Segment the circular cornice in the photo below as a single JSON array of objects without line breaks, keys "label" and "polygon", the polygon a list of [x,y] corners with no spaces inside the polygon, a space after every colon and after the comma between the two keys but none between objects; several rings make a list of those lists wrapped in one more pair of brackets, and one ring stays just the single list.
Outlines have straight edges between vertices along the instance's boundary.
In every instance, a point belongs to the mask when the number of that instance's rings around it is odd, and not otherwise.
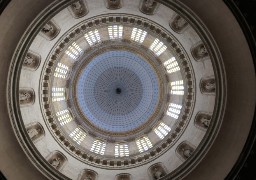
[{"label": "circular cornice", "polygon": [[[182,46],[175,37],[162,27],[147,19],[129,14],[113,14],[111,15],[103,15],[86,20],[86,22],[82,22],[71,29],[60,38],[50,54],[48,56],[49,62],[46,62],[44,67],[45,71],[43,78],[41,79],[42,99],[42,109],[45,108],[45,119],[47,119],[46,123],[59,144],[75,157],[84,162],[86,162],[107,168],[115,168],[119,169],[129,165],[132,167],[147,163],[150,160],[152,160],[166,152],[177,141],[184,131],[190,119],[193,110],[194,94],[194,88],[192,68],[188,56]],[[65,137],[69,135],[65,133],[52,115],[56,113],[52,112],[51,109],[54,109],[51,103],[51,89],[48,87],[52,87],[54,71],[52,70],[57,66],[58,57],[64,58],[65,51],[71,44],[81,38],[81,34],[92,31],[93,28],[102,27],[108,27],[104,24],[108,22],[112,23],[117,21],[120,22],[129,22],[130,26],[139,23],[145,30],[147,29],[149,34],[155,35],[158,38],[170,44],[169,48],[173,55],[180,59],[180,64],[182,76],[187,84],[185,84],[185,94],[186,100],[181,99],[180,103],[184,104],[179,118],[170,134],[162,141],[159,141],[151,150],[144,153],[135,153],[133,159],[131,154],[129,158],[115,159],[100,157],[83,148],[81,149],[68,138]],[[86,61],[77,60],[72,70],[76,73],[70,76],[71,80],[67,81],[68,86],[72,86],[69,95],[73,98],[76,91],[74,89],[75,85],[69,82],[77,82],[74,78],[78,77],[82,67],[86,66],[93,58],[99,55],[103,52],[113,49],[126,49],[148,59],[148,61],[154,69],[159,69],[155,71],[161,79],[160,88],[165,94],[161,93],[159,102],[161,102],[156,111],[147,123],[144,123],[142,127],[138,128],[134,131],[121,133],[118,138],[118,134],[108,132],[108,135],[101,130],[97,133],[98,128],[89,121],[85,119],[87,123],[81,123],[82,127],[86,127],[90,130],[89,134],[94,137],[98,137],[104,141],[108,139],[113,142],[117,141],[125,142],[126,140],[133,141],[138,137],[147,134],[152,131],[158,120],[163,118],[164,112],[168,107],[167,103],[173,98],[166,94],[167,88],[165,83],[169,81],[168,77],[160,72],[165,70],[159,66],[160,59],[150,52],[142,54],[139,49],[143,49],[148,52],[148,50],[144,46],[125,40],[121,42],[104,41],[94,47],[84,51]],[[71,97],[68,101],[69,110],[72,107],[78,107],[77,101],[73,101]],[[84,119],[80,118],[82,113],[79,109],[76,112],[75,108],[72,112],[77,119]],[[114,162],[122,166],[109,166],[110,162]],[[101,22],[105,23],[101,25]]]},{"label": "circular cornice", "polygon": [[[8,102],[9,114],[12,120],[12,123],[16,136],[27,155],[31,157],[30,159],[45,175],[54,179],[58,177],[63,179],[67,178],[60,173],[49,167],[44,159],[38,152],[26,133],[25,126],[20,120],[22,119],[19,108],[18,92],[19,76],[21,69],[21,63],[20,59],[24,59],[26,53],[29,47],[29,45],[40,29],[50,18],[48,12],[57,12],[73,2],[65,2],[52,3],[52,9],[45,10],[40,17],[34,21],[27,32],[25,34],[19,45],[13,58],[9,73],[8,90]],[[216,102],[212,120],[213,120],[203,140],[191,157],[187,160],[176,170],[168,175],[166,177],[178,178],[186,175],[203,157],[212,144],[221,124],[221,120],[225,105],[225,75],[221,61],[221,56],[215,43],[206,29],[204,29],[202,24],[198,23],[200,20],[194,18],[194,14],[188,10],[185,12],[177,10],[181,7],[185,9],[182,4],[171,2],[162,2],[162,3],[175,10],[187,20],[198,32],[206,45],[212,61],[213,65],[216,82]],[[44,22],[43,19],[44,15],[48,16]],[[183,126],[185,124],[179,123]]]},{"label": "circular cornice", "polygon": [[[84,64],[80,65],[82,67],[87,66],[88,63],[91,62],[91,59],[98,55],[102,54],[104,52],[108,52],[112,50],[113,49],[120,51],[124,50],[128,52],[134,53],[140,57],[146,60],[154,70],[154,71],[157,75],[157,79],[159,80],[158,86],[160,87],[159,90],[160,91],[159,96],[158,94],[160,100],[159,101],[157,107],[155,111],[151,117],[147,119],[153,119],[151,120],[147,120],[147,121],[151,121],[155,120],[161,116],[163,112],[165,107],[166,106],[162,105],[166,103],[159,103],[160,102],[165,102],[166,100],[165,96],[167,87],[166,86],[167,80],[166,80],[163,72],[166,71],[161,67],[159,67],[159,63],[155,58],[154,56],[149,56],[145,54],[142,54],[139,50],[139,48],[143,48],[141,46],[135,47],[138,45],[134,44],[131,47],[131,45],[125,42],[114,42],[108,41],[110,42],[104,42],[100,45],[96,46],[98,50],[91,52],[89,50],[85,52],[87,54],[85,58],[86,58],[86,61],[84,61]],[[145,124],[144,122],[141,126],[134,129],[130,131],[120,132],[119,133],[103,131],[99,129],[100,133],[106,134],[102,137],[105,138],[115,139],[115,136],[120,137],[127,139],[131,139],[136,137],[137,134],[144,134],[144,132],[140,130],[146,126],[153,126],[148,123],[148,122]],[[81,69],[78,64],[76,64],[74,68],[74,72],[78,72],[72,76],[70,81],[72,81],[75,83],[70,85],[74,88],[70,92],[72,97],[76,97],[75,94],[76,90],[75,89],[75,84],[77,80],[76,77],[78,77],[80,73]],[[88,126],[89,123],[91,127],[90,130],[95,133],[95,129],[99,128],[95,126],[86,119],[84,119],[86,122],[85,126]],[[76,98],[74,103],[73,100],[70,100],[70,106],[78,106],[77,102]],[[81,110],[77,110],[79,111],[77,112],[81,114]],[[83,122],[80,123],[84,124]],[[80,118],[79,117],[78,122]],[[80,115],[75,115],[78,116]]]}]

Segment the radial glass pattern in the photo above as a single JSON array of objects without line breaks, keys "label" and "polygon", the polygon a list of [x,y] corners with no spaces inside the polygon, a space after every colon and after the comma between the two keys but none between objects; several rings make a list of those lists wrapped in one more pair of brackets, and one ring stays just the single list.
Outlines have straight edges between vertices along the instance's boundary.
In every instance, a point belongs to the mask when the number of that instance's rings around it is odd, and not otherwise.
[{"label": "radial glass pattern", "polygon": [[109,51],[94,58],[82,71],[78,80],[76,90],[78,104],[83,114],[98,127],[108,131],[118,132],[129,131],[142,125],[152,114],[158,102],[159,93],[159,83],[156,75],[151,66],[140,57],[128,51]]}]

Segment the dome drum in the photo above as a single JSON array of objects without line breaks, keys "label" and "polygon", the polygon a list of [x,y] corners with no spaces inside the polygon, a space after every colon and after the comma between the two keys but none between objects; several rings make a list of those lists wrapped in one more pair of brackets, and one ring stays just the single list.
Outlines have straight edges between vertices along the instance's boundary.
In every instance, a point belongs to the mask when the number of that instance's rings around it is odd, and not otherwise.
[{"label": "dome drum", "polygon": [[[44,157],[52,167],[67,176],[67,168],[71,168],[76,172],[72,163],[83,164],[86,168],[79,169],[79,178],[91,176],[95,179],[101,176],[97,171],[107,172],[112,169],[116,174],[115,178],[134,178],[134,168],[143,168],[150,164],[149,171],[143,172],[154,178],[166,176],[173,177],[180,177],[184,174],[176,174],[190,162],[195,165],[203,156],[215,137],[222,119],[222,111],[216,111],[225,105],[225,99],[220,101],[224,96],[225,78],[218,49],[208,32],[200,21],[178,10],[181,4],[157,2],[153,2],[151,9],[146,8],[148,1],[141,1],[137,3],[139,11],[128,14],[126,2],[118,1],[118,7],[113,8],[110,1],[104,1],[105,8],[113,9],[115,13],[92,15],[89,9],[100,2],[78,1],[71,5],[67,2],[62,2],[59,13],[48,15],[49,22],[39,21],[35,25],[43,28],[36,30],[38,34],[30,37],[26,35],[24,41],[31,42],[25,51],[17,51],[17,56],[13,57],[14,67],[19,69],[18,76],[12,68],[10,78],[20,80],[10,88],[14,91],[20,90],[20,94],[27,94],[33,98],[20,96],[19,112],[14,116],[15,126],[21,122],[21,127],[26,127],[31,146],[39,151],[35,158],[39,162],[38,157]],[[156,18],[162,17],[172,9],[167,22],[154,22]],[[37,123],[28,114],[33,111],[41,113]],[[66,16],[68,24],[61,23],[61,17],[68,12],[71,14]],[[23,66],[15,64],[21,56],[24,61]],[[168,166],[170,158],[177,162],[175,166]],[[12,92],[9,96],[12,101],[18,98]],[[50,42],[49,48],[41,45],[45,42]],[[191,166],[185,169],[184,173],[190,171]],[[34,74],[27,79],[26,73]],[[37,163],[40,169],[47,171]],[[169,154],[169,159],[162,159]],[[52,144],[48,145],[47,137]],[[73,172],[69,178],[74,178]],[[28,34],[34,33],[31,29]],[[146,16],[152,16],[151,20]],[[20,46],[24,46],[23,40]],[[11,111],[14,106],[10,105]]]}]

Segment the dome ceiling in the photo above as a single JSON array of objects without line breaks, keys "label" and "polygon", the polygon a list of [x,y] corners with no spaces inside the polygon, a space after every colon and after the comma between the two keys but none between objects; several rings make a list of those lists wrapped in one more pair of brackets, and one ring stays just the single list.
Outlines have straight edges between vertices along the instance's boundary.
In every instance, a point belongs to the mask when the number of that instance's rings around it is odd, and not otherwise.
[{"label": "dome ceiling", "polygon": [[[163,5],[159,2],[147,0],[135,1],[79,0],[81,1],[67,1],[60,3],[53,3],[52,7],[55,11],[46,10],[43,14],[44,20],[35,21],[24,37],[25,41],[21,42],[20,46],[24,47],[24,51],[17,51],[17,55],[13,59],[14,64],[9,78],[18,80],[9,95],[14,103],[10,106],[10,110],[17,111],[17,115],[13,115],[16,132],[19,136],[19,141],[27,145],[23,147],[28,154],[37,153],[31,157],[36,161],[36,166],[42,171],[48,171],[40,165],[43,161],[49,167],[58,171],[60,175],[72,179],[102,179],[106,177],[110,179],[135,179],[138,175],[146,179],[158,179],[162,177],[182,177],[198,164],[208,150],[218,132],[222,119],[222,112],[225,106],[225,76],[220,54],[206,28],[193,14],[181,12],[179,8],[187,8],[181,4],[172,2]],[[53,177],[49,172],[48,177]]]}]

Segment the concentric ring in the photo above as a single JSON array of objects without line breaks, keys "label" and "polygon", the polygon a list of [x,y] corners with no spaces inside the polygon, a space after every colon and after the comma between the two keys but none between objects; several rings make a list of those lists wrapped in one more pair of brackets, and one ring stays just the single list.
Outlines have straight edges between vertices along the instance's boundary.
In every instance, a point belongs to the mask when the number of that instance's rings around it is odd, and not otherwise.
[{"label": "concentric ring", "polygon": [[137,55],[131,52],[118,50],[119,51],[108,51],[94,58],[81,72],[76,85],[76,90],[78,105],[84,116],[96,126],[101,129],[113,132],[123,132],[132,130],[144,124],[152,114],[157,106],[159,99],[159,84],[157,76],[150,64]]}]

